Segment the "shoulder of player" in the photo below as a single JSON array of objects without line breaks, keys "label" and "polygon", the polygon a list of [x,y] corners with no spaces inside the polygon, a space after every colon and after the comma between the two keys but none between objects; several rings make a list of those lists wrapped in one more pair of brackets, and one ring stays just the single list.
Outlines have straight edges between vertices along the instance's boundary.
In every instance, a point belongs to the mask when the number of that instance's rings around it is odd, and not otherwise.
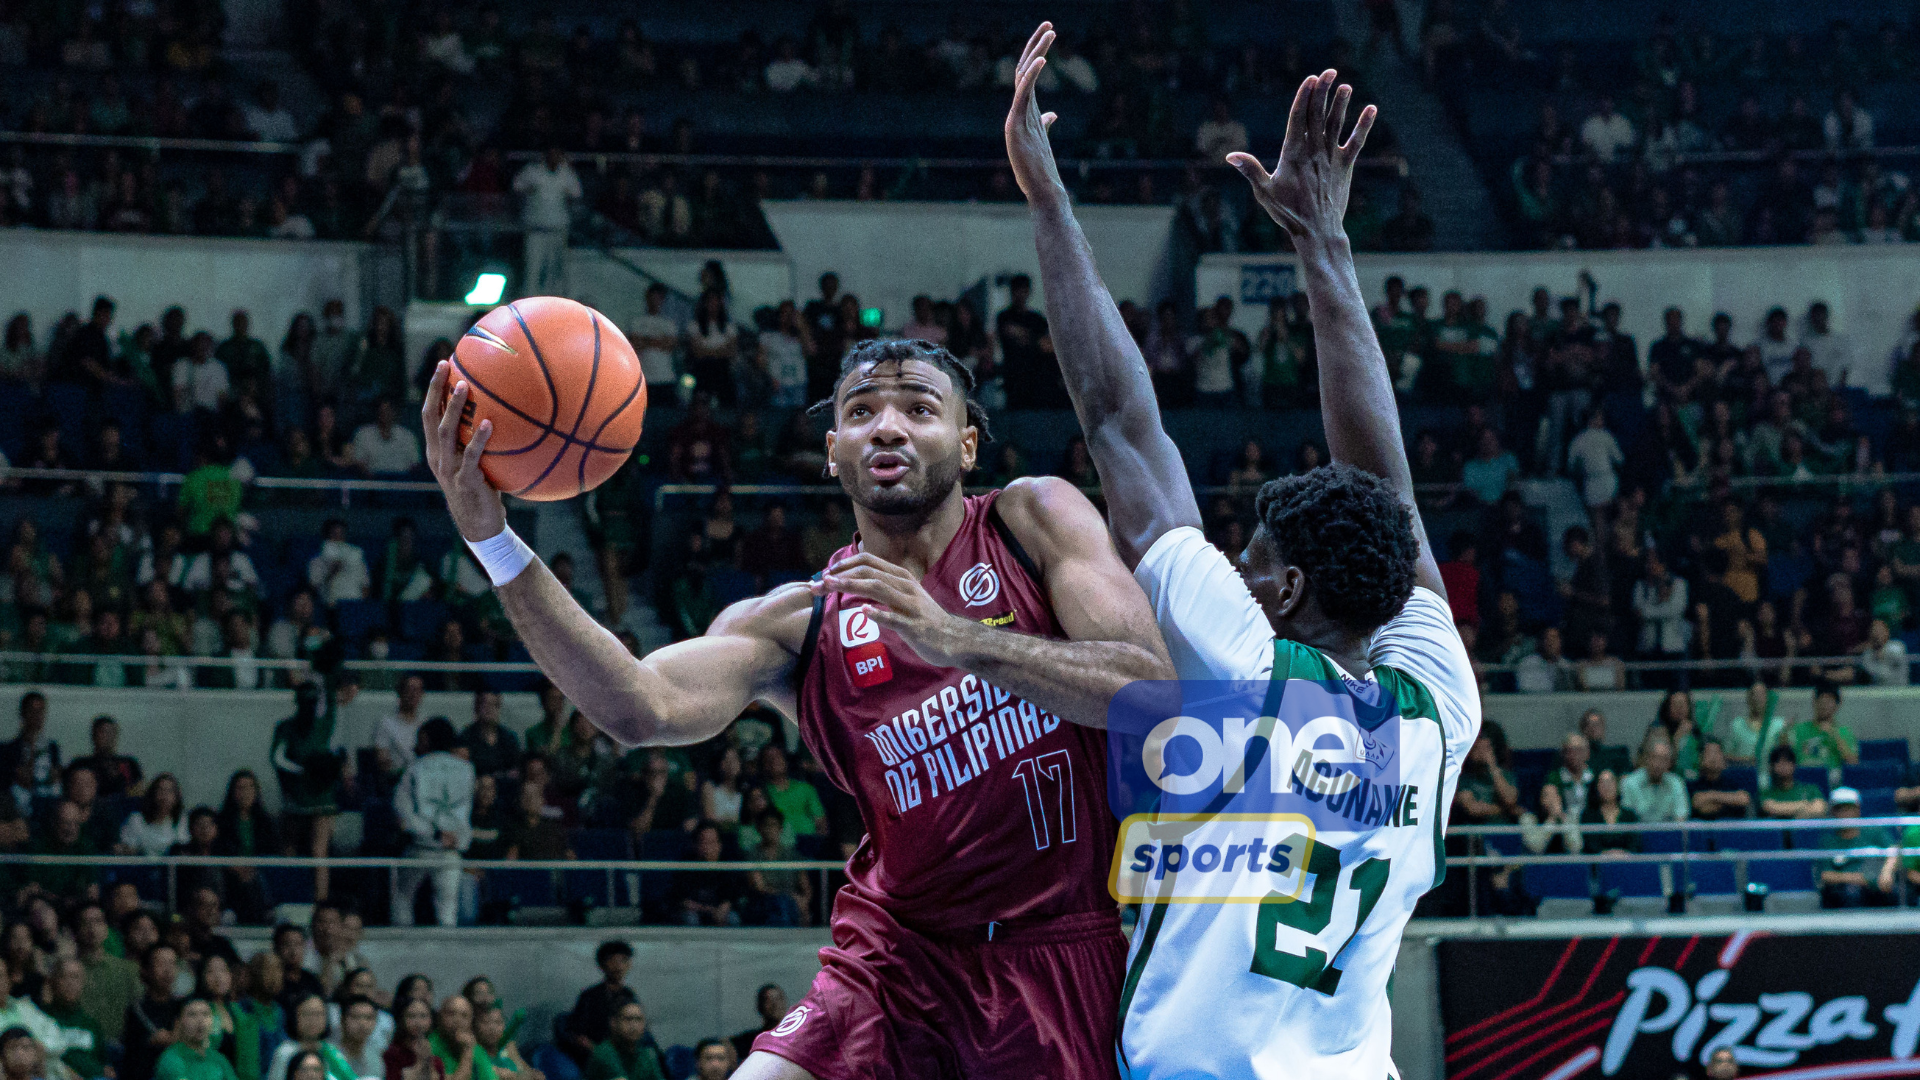
[{"label": "shoulder of player", "polygon": [[1063,558],[1086,555],[1095,550],[1111,550],[1103,519],[1088,498],[1070,482],[1060,477],[1024,477],[1010,482],[998,496],[995,506],[1008,528],[1043,569]]},{"label": "shoulder of player", "polygon": [[794,582],[779,586],[765,594],[739,601],[722,610],[709,626],[705,636],[733,636],[768,640],[796,655],[800,652],[811,617],[814,599],[807,582]]}]

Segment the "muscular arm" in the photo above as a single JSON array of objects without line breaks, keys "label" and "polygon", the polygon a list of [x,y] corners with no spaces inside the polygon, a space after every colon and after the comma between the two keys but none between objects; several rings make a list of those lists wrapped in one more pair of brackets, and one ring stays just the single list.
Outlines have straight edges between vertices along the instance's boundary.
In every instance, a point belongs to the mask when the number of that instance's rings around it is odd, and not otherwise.
[{"label": "muscular arm", "polygon": [[1159,536],[1182,525],[1200,526],[1202,519],[1181,455],[1162,427],[1148,367],[1097,271],[1089,244],[1075,218],[1051,152],[1046,131],[1055,115],[1039,113],[1033,89],[1054,36],[1051,24],[1043,23],[1029,42],[1019,70],[1016,94],[1005,128],[1010,161],[1029,202],[1053,344],[1107,502],[1113,540],[1126,567],[1135,566]]},{"label": "muscular arm", "polygon": [[[540,668],[599,729],[624,746],[694,744],[719,732],[754,700],[766,700],[791,715],[795,706],[789,680],[810,613],[811,601],[805,586],[788,586],[727,608],[705,634],[636,659],[574,599],[537,558],[497,591],[510,621]],[[457,443],[458,418],[469,390],[462,380],[448,390],[450,366],[443,361],[436,369],[422,408],[428,463],[446,495],[450,511],[463,536],[474,542],[498,535],[507,525],[501,499],[479,470],[479,461],[493,429],[484,420],[464,450]]]},{"label": "muscular arm", "polygon": [[1378,475],[1391,485],[1412,514],[1420,549],[1415,582],[1445,596],[1445,591],[1417,508],[1391,381],[1360,290],[1343,221],[1354,165],[1376,114],[1372,105],[1363,110],[1347,143],[1338,142],[1352,89],[1336,85],[1337,74],[1330,70],[1307,79],[1296,94],[1279,163],[1271,175],[1251,155],[1236,153],[1227,158],[1250,181],[1256,202],[1291,235],[1309,303],[1317,346],[1322,410],[1331,458]]},{"label": "muscular arm", "polygon": [[1116,556],[1098,512],[1071,484],[1055,477],[1017,481],[1002,494],[998,504],[1010,530],[1038,565],[1051,605],[1069,640],[1057,640],[995,628],[941,609],[911,572],[863,553],[828,568],[819,587],[872,602],[871,618],[899,634],[927,663],[967,670],[1074,723],[1103,728],[1112,696],[1133,681],[1173,679],[1172,668],[1145,597]]}]

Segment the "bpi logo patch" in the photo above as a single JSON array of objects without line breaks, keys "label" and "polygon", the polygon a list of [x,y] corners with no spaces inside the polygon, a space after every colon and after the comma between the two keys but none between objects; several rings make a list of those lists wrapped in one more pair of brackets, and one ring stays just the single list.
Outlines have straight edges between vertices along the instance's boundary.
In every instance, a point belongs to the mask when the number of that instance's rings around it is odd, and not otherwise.
[{"label": "bpi logo patch", "polygon": [[810,1006],[803,1004],[797,1006],[788,1014],[771,1030],[770,1034],[777,1037],[787,1036],[800,1028],[810,1014]]},{"label": "bpi logo patch", "polygon": [[993,602],[999,595],[1000,583],[997,573],[989,562],[982,561],[969,568],[960,579],[958,591],[966,607],[982,606]]},{"label": "bpi logo patch", "polygon": [[852,682],[856,687],[864,688],[890,681],[893,676],[891,665],[884,645],[879,642],[880,627],[863,608],[840,609],[840,637]]}]

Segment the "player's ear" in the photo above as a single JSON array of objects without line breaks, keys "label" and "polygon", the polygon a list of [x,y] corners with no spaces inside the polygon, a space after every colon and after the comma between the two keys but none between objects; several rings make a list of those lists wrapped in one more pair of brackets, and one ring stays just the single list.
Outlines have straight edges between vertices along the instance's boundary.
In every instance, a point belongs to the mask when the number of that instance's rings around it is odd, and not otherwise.
[{"label": "player's ear", "polygon": [[970,472],[976,467],[980,438],[979,427],[967,422],[962,428],[960,446],[962,473]]},{"label": "player's ear", "polygon": [[837,463],[834,457],[837,432],[830,428],[825,435],[826,462],[825,473],[826,477],[837,477]]},{"label": "player's ear", "polygon": [[1285,565],[1276,577],[1278,584],[1276,610],[1275,614],[1281,618],[1290,618],[1299,611],[1305,600],[1307,592],[1307,580],[1304,574],[1297,566]]}]

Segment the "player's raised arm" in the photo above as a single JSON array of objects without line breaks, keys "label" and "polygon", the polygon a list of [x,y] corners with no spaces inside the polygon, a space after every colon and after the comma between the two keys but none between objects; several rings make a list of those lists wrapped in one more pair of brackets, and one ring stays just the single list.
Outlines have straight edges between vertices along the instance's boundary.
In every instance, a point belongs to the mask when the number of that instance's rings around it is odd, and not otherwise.
[{"label": "player's raised arm", "polygon": [[1059,364],[1099,475],[1108,506],[1111,532],[1120,555],[1130,570],[1163,533],[1183,525],[1199,526],[1202,520],[1181,456],[1161,425],[1157,401],[1146,365],[1096,268],[1090,247],[1075,218],[1047,138],[1054,113],[1040,113],[1034,87],[1055,34],[1051,23],[1042,23],[1027,44],[1019,65],[1014,100],[1004,128],[1011,166],[1031,208],[1047,311]]},{"label": "player's raised arm", "polygon": [[[623,745],[675,745],[697,742],[718,733],[754,700],[763,698],[792,715],[792,691],[788,681],[812,605],[806,587],[795,585],[731,606],[716,619],[706,636],[670,646],[638,659],[579,605],[540,560],[526,553],[531,561],[496,589],[505,611],[538,666],[597,727]],[[502,498],[480,471],[479,464],[493,427],[483,419],[464,451],[457,444],[459,417],[470,388],[460,379],[448,390],[451,366],[443,360],[434,373],[422,411],[427,461],[447,498],[449,509],[464,539],[475,544],[508,535]]]},{"label": "player's raised arm", "polygon": [[1347,141],[1339,140],[1353,89],[1337,83],[1337,72],[1331,69],[1303,81],[1292,104],[1280,159],[1270,175],[1252,155],[1234,152],[1226,159],[1249,180],[1256,202],[1291,235],[1310,306],[1319,365],[1321,407],[1332,460],[1360,467],[1387,480],[1412,512],[1421,547],[1415,582],[1444,595],[1444,589],[1418,513],[1390,377],[1363,300],[1343,222],[1356,161],[1378,112],[1372,104],[1363,108]]}]

